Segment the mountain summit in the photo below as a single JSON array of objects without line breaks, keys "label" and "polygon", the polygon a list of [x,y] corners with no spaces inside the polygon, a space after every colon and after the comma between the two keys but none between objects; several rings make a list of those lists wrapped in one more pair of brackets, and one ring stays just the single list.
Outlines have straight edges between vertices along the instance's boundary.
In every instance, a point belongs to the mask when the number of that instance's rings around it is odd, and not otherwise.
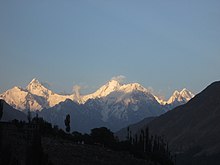
[{"label": "mountain summit", "polygon": [[32,94],[46,98],[53,93],[53,92],[46,88],[35,78],[27,85],[26,90],[27,88],[27,92],[28,91]]},{"label": "mountain summit", "polygon": [[148,92],[148,90],[144,88],[144,87],[137,83],[126,84],[122,84],[118,81],[116,80],[112,80],[110,81],[101,87],[95,92],[91,94],[83,96],[82,98],[83,102],[85,102],[89,99],[93,99],[98,98],[105,97],[112,93],[113,92],[119,91],[121,92],[128,93],[136,90],[137,91]]},{"label": "mountain summit", "polygon": [[188,102],[188,101],[194,97],[194,94],[193,94],[188,90],[185,88],[184,89],[180,91],[180,92],[176,90],[173,94],[169,99],[167,102],[167,104],[179,104]]},{"label": "mountain summit", "polygon": [[106,97],[108,95],[112,92],[116,91],[117,90],[121,87],[121,84],[116,80],[112,80],[110,81],[101,87],[95,92],[91,94],[83,96],[82,98],[83,102],[87,101],[89,99],[93,99],[102,97]]}]

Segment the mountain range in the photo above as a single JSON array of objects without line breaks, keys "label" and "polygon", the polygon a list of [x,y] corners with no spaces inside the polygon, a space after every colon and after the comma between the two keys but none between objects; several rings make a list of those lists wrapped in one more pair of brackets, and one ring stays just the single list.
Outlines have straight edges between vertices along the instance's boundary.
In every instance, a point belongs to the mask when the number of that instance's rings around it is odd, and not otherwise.
[{"label": "mountain range", "polygon": [[[219,164],[220,149],[220,145],[219,141],[220,137],[220,125],[219,121],[220,115],[220,99],[219,95],[220,91],[220,81],[213,83],[201,92],[191,99],[187,100],[189,93],[184,90],[179,92],[175,91],[173,96],[167,102],[171,101],[173,103],[184,100],[188,102],[177,107],[163,114],[152,117],[147,117],[142,120],[138,120],[138,122],[129,126],[133,134],[142,132],[139,130],[147,128],[148,126],[150,135],[162,136],[169,145],[170,150],[177,155],[177,164]],[[121,139],[125,139],[127,134],[127,125],[135,121],[134,116],[138,116],[137,119],[142,118],[139,115],[143,111],[144,116],[148,110],[149,112],[153,102],[155,107],[159,106],[165,109],[168,104],[159,103],[155,97],[149,91],[138,84],[133,84],[121,85],[113,81],[117,88],[112,88],[114,91],[109,92],[106,87],[113,82],[108,83],[98,92],[100,95],[93,99],[94,95],[83,103],[79,103],[68,98],[64,101],[59,103],[52,107],[48,108],[44,108],[40,111],[38,111],[39,115],[43,117],[48,121],[54,124],[57,124],[64,129],[64,121],[66,114],[71,114],[71,128],[77,131],[88,132],[91,128],[103,126],[106,126],[114,130],[118,130],[123,127],[125,127],[115,134]],[[27,120],[25,114],[13,108],[3,100],[0,100],[1,105],[4,107],[2,121],[7,121],[15,118],[19,120]],[[125,109],[124,117],[122,114],[119,120],[114,113],[114,109],[120,110],[119,103]],[[121,92],[121,89],[133,85],[135,88],[126,93],[125,91]],[[105,108],[110,109],[107,116],[109,117],[104,119],[102,112],[106,110]],[[125,100],[129,98],[129,99],[134,101],[127,105]],[[135,101],[138,109],[135,112],[134,104]],[[119,107],[118,109],[114,107],[114,103]],[[27,92],[27,88],[22,90]],[[105,95],[103,91],[107,91]],[[147,107],[147,103],[149,103],[149,107]],[[137,100],[141,102],[136,103]],[[144,103],[143,107],[140,106]],[[142,89],[140,93],[139,89]]]},{"label": "mountain range", "polygon": [[43,117],[54,124],[56,124],[63,128],[64,126],[63,121],[67,113],[71,114],[72,118],[72,126],[75,130],[84,132],[95,126],[107,126],[113,130],[117,130],[129,124],[137,122],[147,117],[156,116],[160,115],[177,106],[187,102],[195,96],[186,89],[180,91],[175,91],[173,95],[167,101],[162,99],[154,94],[148,89],[137,83],[123,84],[116,80],[112,80],[108,82],[93,93],[86,95],[80,95],[76,93],[68,95],[64,95],[58,94],[47,88],[43,85],[37,79],[33,79],[27,86],[25,89],[18,87],[14,87],[1,94],[0,98],[4,100],[14,108],[23,111],[29,110],[33,112],[38,112]]}]

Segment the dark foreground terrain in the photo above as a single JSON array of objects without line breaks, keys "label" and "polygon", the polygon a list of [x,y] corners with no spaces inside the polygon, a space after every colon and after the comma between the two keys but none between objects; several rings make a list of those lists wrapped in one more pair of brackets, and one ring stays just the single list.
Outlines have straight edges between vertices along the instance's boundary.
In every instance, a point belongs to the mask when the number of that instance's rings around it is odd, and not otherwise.
[{"label": "dark foreground terrain", "polygon": [[43,138],[42,139],[42,144],[44,151],[48,156],[49,160],[51,161],[53,165],[70,165],[74,164],[79,165],[132,165],[136,164],[140,165],[144,165],[148,164],[150,165],[153,164],[144,160],[135,158],[128,153],[126,152],[118,152],[105,148],[101,146],[88,145],[84,144],[77,144],[73,143],[70,141],[61,139]]},{"label": "dark foreground terrain", "polygon": [[[66,128],[66,132],[56,126],[52,126],[52,124],[47,122],[42,118],[38,117],[38,114],[32,118],[31,113],[28,112],[26,121],[20,121],[17,119],[10,121],[0,121],[0,165],[67,165],[71,164],[78,165],[123,165],[138,164],[140,165],[145,164],[152,165],[150,164],[159,165],[174,165],[173,158],[168,149],[168,146],[161,137],[151,136],[148,133],[148,129],[145,129],[140,136],[132,137],[130,132],[128,129],[128,135],[126,141],[119,141],[118,139],[111,130],[105,127],[96,128],[92,129],[90,134],[84,134],[75,131],[71,133],[70,130],[70,116],[68,113],[64,121]],[[7,111],[11,111],[11,109],[5,109],[6,103],[2,100],[0,100],[0,120]]]}]

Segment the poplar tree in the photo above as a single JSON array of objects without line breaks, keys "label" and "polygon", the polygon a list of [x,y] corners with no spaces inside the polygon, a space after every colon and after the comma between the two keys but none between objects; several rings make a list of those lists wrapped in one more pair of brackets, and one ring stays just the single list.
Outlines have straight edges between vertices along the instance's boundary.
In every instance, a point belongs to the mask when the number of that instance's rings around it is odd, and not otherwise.
[{"label": "poplar tree", "polygon": [[64,121],[66,128],[66,132],[68,132],[69,134],[70,130],[70,115],[68,114],[67,113],[66,118]]}]

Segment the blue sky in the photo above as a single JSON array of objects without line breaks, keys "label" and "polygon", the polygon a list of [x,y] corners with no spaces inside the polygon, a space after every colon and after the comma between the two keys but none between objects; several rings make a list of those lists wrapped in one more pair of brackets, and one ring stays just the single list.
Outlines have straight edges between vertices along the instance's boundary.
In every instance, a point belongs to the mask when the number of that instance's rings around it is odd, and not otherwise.
[{"label": "blue sky", "polygon": [[87,93],[95,90],[109,80],[114,76],[122,75],[126,77],[126,82],[138,82],[147,87],[152,87],[157,92],[167,97],[176,89],[180,89],[185,87],[196,93],[200,91],[212,82],[220,79],[220,1],[216,0],[187,0],[183,1],[173,0],[66,0],[0,0],[0,56],[1,60],[0,69],[0,93],[16,85],[25,87],[32,78],[37,77],[40,81],[49,83],[51,88],[58,92],[72,93],[72,86],[77,84],[84,87],[83,93]]}]

